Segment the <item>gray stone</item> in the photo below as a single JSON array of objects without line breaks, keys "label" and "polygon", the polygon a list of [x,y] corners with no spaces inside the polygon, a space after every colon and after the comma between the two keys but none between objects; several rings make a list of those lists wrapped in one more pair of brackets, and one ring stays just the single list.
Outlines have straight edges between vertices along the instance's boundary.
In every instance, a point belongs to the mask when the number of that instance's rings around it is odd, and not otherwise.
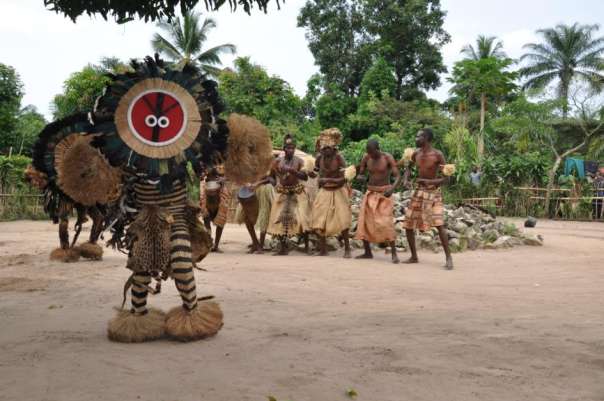
[{"label": "gray stone", "polygon": [[492,243],[496,241],[499,236],[499,234],[497,230],[493,229],[487,229],[487,230],[483,232],[482,237],[483,240],[489,243]]},{"label": "gray stone", "polygon": [[540,235],[536,235],[526,234],[523,237],[523,242],[525,245],[534,246],[542,246],[543,244],[543,239]]},{"label": "gray stone", "polygon": [[452,230],[448,229],[447,230],[448,238],[452,238],[456,239],[460,238],[460,234]]}]

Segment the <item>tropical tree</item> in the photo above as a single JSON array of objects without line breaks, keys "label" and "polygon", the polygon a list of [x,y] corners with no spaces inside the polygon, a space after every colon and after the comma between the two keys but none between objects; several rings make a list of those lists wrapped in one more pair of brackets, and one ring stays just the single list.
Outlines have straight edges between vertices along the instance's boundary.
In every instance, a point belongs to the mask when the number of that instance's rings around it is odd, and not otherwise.
[{"label": "tropical tree", "polygon": [[480,99],[480,129],[478,139],[478,154],[481,159],[484,152],[484,133],[487,104],[487,98],[498,99],[508,94],[516,88],[514,82],[517,76],[515,72],[508,71],[509,66],[513,63],[511,59],[501,59],[491,57],[483,59],[473,60],[469,59],[460,61],[455,64],[450,80],[454,85],[450,92],[462,98],[470,100],[476,99]]},{"label": "tropical tree", "polygon": [[40,132],[47,123],[43,115],[38,111],[36,107],[32,105],[29,105],[20,110],[17,123],[14,144],[12,145],[19,154],[25,154],[29,155],[33,145],[37,139]]},{"label": "tropical tree", "polygon": [[14,145],[13,137],[17,123],[17,119],[21,102],[23,95],[23,84],[17,72],[13,67],[0,63],[0,150],[9,148]]},{"label": "tropical tree", "polygon": [[72,73],[67,80],[64,81],[62,94],[56,94],[51,103],[51,109],[56,120],[78,112],[87,112],[93,109],[95,101],[102,93],[107,83],[112,80],[104,74],[108,71],[93,65],[89,64],[79,71]]},{"label": "tropical tree", "polygon": [[374,51],[372,45],[373,41],[367,32],[364,15],[361,3],[348,0],[308,0],[302,8],[298,17],[298,27],[305,28],[309,48],[323,76],[326,87],[332,84],[339,86],[346,95],[352,97],[358,95],[360,85],[365,71],[369,68]]},{"label": "tropical tree", "polygon": [[221,95],[224,99],[227,107],[226,112],[234,112],[253,116],[262,122],[268,125],[276,121],[296,121],[301,122],[303,117],[301,101],[288,83],[279,77],[269,75],[263,67],[252,63],[247,56],[234,60],[235,70],[225,69],[218,77],[221,88]]},{"label": "tropical tree", "polygon": [[468,44],[462,48],[461,52],[467,59],[474,60],[478,60],[491,57],[498,58],[507,58],[507,56],[503,50],[503,43],[498,38],[491,36],[479,35],[476,40],[475,47],[471,44]]},{"label": "tropical tree", "polygon": [[363,0],[363,11],[366,19],[367,31],[376,38],[377,52],[392,66],[397,84],[395,92],[396,100],[416,100],[422,98],[422,91],[436,88],[440,86],[440,75],[446,71],[441,52],[441,47],[450,41],[450,37],[443,27],[446,12],[441,8],[440,0]]},{"label": "tropical tree", "polygon": [[167,38],[158,33],[154,34],[151,44],[154,50],[176,63],[182,65],[190,63],[198,66],[206,73],[216,76],[221,72],[219,67],[222,63],[220,56],[226,53],[235,54],[237,48],[232,44],[222,44],[203,50],[204,46],[208,39],[208,35],[213,28],[216,28],[216,23],[214,19],[210,18],[206,18],[201,22],[199,13],[193,12],[185,12],[182,17],[176,17],[170,22],[165,20],[158,23],[158,27],[167,33]]},{"label": "tropical tree", "polygon": [[581,25],[576,23],[571,25],[560,24],[553,28],[543,29],[537,31],[543,38],[543,43],[531,43],[524,46],[527,51],[520,59],[526,62],[526,66],[520,70],[520,75],[525,78],[524,88],[542,90],[557,80],[557,96],[562,102],[562,108],[564,119],[568,114],[569,91],[573,80],[579,79],[587,83],[594,89],[599,89],[604,83],[604,37],[594,37],[600,25]]}]

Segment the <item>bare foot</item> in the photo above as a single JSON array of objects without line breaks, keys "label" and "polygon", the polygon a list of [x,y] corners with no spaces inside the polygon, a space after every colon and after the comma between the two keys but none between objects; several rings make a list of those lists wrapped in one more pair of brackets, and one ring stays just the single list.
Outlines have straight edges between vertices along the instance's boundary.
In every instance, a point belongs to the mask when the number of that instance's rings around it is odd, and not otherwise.
[{"label": "bare foot", "polygon": [[418,263],[418,258],[410,257],[410,258],[404,261],[403,263],[407,264],[411,264]]},{"label": "bare foot", "polygon": [[211,250],[211,252],[222,254],[223,252],[222,250],[217,247],[213,247]]},{"label": "bare foot", "polygon": [[359,255],[354,258],[356,259],[373,259],[373,255],[371,254],[364,253],[364,254]]},{"label": "bare foot", "polygon": [[444,266],[446,270],[453,270],[453,262],[451,257],[447,257],[446,260],[446,262]]},{"label": "bare foot", "polygon": [[346,259],[350,259],[351,257],[351,251],[350,249],[346,249],[343,257]]},{"label": "bare foot", "polygon": [[392,258],[392,263],[395,264],[399,264],[400,262],[400,261],[397,255],[393,255]]}]

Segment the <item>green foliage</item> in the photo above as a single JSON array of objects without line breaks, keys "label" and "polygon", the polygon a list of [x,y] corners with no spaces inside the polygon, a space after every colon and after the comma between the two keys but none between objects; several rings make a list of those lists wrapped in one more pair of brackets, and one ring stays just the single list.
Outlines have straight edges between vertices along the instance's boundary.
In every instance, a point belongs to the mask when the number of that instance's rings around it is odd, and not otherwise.
[{"label": "green foliage", "polygon": [[26,168],[31,162],[30,157],[16,155],[10,157],[4,156],[0,156],[0,195],[0,221],[20,219],[36,219],[43,218],[44,214],[41,197],[39,192],[24,181],[24,172]]},{"label": "green foliage", "polygon": [[30,157],[15,155],[10,157],[6,156],[0,156],[0,192],[12,189],[12,188],[23,187],[28,186],[23,180],[23,175],[26,168],[31,162]]},{"label": "green foliage", "polygon": [[535,151],[518,154],[513,154],[509,155],[503,154],[494,155],[484,160],[482,167],[483,179],[492,185],[504,185],[509,187],[518,186],[528,186],[543,187],[547,182],[547,172],[551,165],[551,159],[549,155],[540,153]]},{"label": "green foliage", "polygon": [[306,36],[309,48],[314,57],[326,84],[337,86],[348,96],[353,96],[357,95],[362,78],[370,63],[373,53],[372,40],[369,36],[366,28],[364,11],[361,2],[345,0],[308,0],[300,12],[298,19],[298,27],[306,28]]},{"label": "green foliage", "polygon": [[538,151],[543,151],[542,147],[542,143],[550,138],[555,138],[557,134],[552,123],[556,118],[555,111],[558,106],[558,102],[531,102],[524,96],[520,96],[513,101],[506,104],[501,110],[498,116],[490,122],[490,127],[495,134],[496,146],[500,151],[517,152],[525,152],[529,150]]},{"label": "green foliage", "polygon": [[451,124],[450,120],[435,104],[424,101],[416,101],[404,102],[388,96],[383,96],[381,100],[372,94],[369,101],[361,105],[355,114],[348,116],[348,135],[352,141],[366,138],[372,134],[381,135],[391,132],[396,133],[403,142],[412,144],[417,131],[422,128],[429,127],[433,129],[435,134],[435,146],[439,146],[445,134],[449,129]]},{"label": "green foliage", "polygon": [[304,115],[308,118],[314,119],[316,116],[316,104],[322,92],[323,82],[323,78],[320,74],[316,73],[311,76],[307,82],[307,90],[305,95],[302,101],[302,106]]},{"label": "green foliage", "polygon": [[31,155],[31,150],[33,145],[37,139],[40,132],[47,123],[43,115],[37,111],[37,109],[33,106],[27,106],[20,111],[17,124],[15,131],[16,133],[16,140],[12,145],[18,154],[22,154]]},{"label": "green foliage", "polygon": [[225,69],[219,76],[220,92],[226,104],[226,111],[240,113],[252,116],[267,125],[277,121],[286,122],[300,122],[302,118],[302,102],[287,82],[276,76],[269,76],[264,68],[251,62],[248,57],[235,59],[235,71]]},{"label": "green foliage", "polygon": [[436,89],[440,84],[439,75],[446,71],[441,52],[441,47],[450,41],[450,37],[443,28],[444,19],[446,12],[441,9],[440,0],[423,0],[403,1],[381,0],[364,0],[363,12],[366,18],[367,30],[373,37],[377,38],[375,45],[377,51],[393,68],[397,84],[395,95],[396,99],[409,100],[417,99],[418,90]]},{"label": "green foliage", "polygon": [[14,146],[15,142],[15,132],[18,122],[17,120],[21,101],[23,94],[23,84],[18,74],[15,69],[7,65],[0,63],[0,150],[7,150],[10,146]]},{"label": "green foliage", "polygon": [[[48,9],[65,15],[75,22],[78,17],[84,14],[91,15],[100,14],[106,21],[108,16],[113,18],[119,23],[125,23],[139,18],[146,22],[151,21],[174,18],[178,9],[182,13],[193,10],[200,0],[147,0],[143,1],[87,0],[44,0],[44,4]],[[254,6],[267,13],[267,6],[271,3],[281,6],[279,0],[227,0],[231,10],[236,10],[239,5],[249,15]],[[203,0],[207,10],[217,10],[226,4],[226,0]]]},{"label": "green foliage", "polygon": [[349,115],[355,112],[357,105],[355,99],[350,97],[340,89],[334,85],[331,85],[326,93],[323,94],[316,102],[316,116],[321,127],[324,128],[338,127],[346,134],[349,130],[346,120]]},{"label": "green foliage", "polygon": [[470,100],[477,99],[480,95],[485,94],[492,99],[497,99],[509,94],[516,88],[514,81],[518,75],[514,72],[506,71],[512,63],[512,59],[501,59],[492,57],[475,60],[467,59],[455,63],[451,78],[448,80],[455,85],[451,88],[451,92],[460,97]]},{"label": "green foliage", "polygon": [[63,93],[55,96],[52,103],[51,107],[54,119],[59,119],[78,112],[87,112],[91,110],[97,97],[101,95],[106,84],[110,82],[110,78],[104,75],[105,71],[92,65],[88,65],[80,71],[71,74],[69,78],[64,82],[63,89]]},{"label": "green foliage", "polygon": [[478,164],[478,155],[476,143],[474,138],[466,128],[460,127],[454,127],[445,135],[443,140],[448,161],[456,165],[456,171],[455,175],[458,183],[469,184],[469,175],[472,167]]},{"label": "green foliage", "polygon": [[393,70],[390,66],[384,59],[380,57],[373,64],[364,75],[361,83],[359,100],[359,104],[363,104],[369,100],[371,94],[380,98],[387,96],[393,97],[395,93],[397,85]]},{"label": "green foliage", "polygon": [[168,57],[171,61],[180,65],[189,64],[193,64],[197,66],[206,73],[214,76],[218,76],[221,70],[217,67],[222,64],[220,57],[221,54],[226,53],[234,54],[237,48],[232,44],[223,44],[201,51],[205,43],[211,30],[217,27],[214,19],[210,18],[206,18],[201,22],[199,13],[191,12],[185,12],[181,18],[177,17],[171,21],[162,21],[158,23],[158,27],[168,34],[167,38],[158,33],[155,34],[151,42],[153,49],[160,54]]}]

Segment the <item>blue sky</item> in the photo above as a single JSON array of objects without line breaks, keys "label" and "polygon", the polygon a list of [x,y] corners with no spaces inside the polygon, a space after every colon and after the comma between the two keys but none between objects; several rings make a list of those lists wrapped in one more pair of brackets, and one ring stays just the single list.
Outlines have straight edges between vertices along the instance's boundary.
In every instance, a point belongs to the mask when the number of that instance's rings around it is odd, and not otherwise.
[{"label": "blue sky", "polygon": [[[52,96],[61,91],[62,82],[73,72],[90,62],[96,62],[103,56],[114,56],[126,59],[152,54],[149,42],[155,29],[155,25],[136,22],[120,25],[97,18],[81,17],[75,25],[69,20],[44,9],[42,0],[0,0],[0,62],[16,67],[25,85],[25,94],[23,105],[32,104],[49,117]],[[536,40],[535,30],[561,23],[579,22],[585,24],[604,23],[604,0],[505,0],[442,0],[442,6],[448,13],[445,26],[453,41],[442,49],[445,61],[449,67],[459,59],[459,51],[463,45],[471,42],[480,34],[495,35],[503,40],[506,52],[513,58],[522,55],[522,44]],[[209,45],[229,42],[237,45],[239,56],[250,56],[253,61],[266,67],[270,73],[278,75],[289,82],[300,95],[304,93],[307,78],[317,70],[304,38],[304,31],[296,27],[296,17],[304,0],[287,0],[280,11],[273,10],[267,15],[255,12],[251,17],[241,13],[232,14],[226,10],[210,14],[217,20],[218,28],[212,32]],[[446,99],[448,86],[444,85],[429,95],[440,100]],[[225,57],[225,66],[231,65],[232,57]]]}]

